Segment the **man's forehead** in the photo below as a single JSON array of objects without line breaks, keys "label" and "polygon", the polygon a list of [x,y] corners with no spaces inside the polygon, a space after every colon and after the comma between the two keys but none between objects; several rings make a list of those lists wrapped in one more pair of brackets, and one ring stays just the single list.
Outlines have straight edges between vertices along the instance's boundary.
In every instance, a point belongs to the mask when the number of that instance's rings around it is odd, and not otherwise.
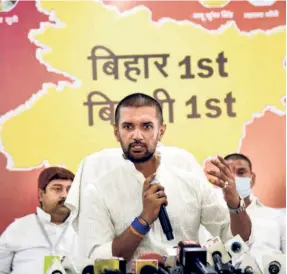
[{"label": "man's forehead", "polygon": [[144,107],[122,107],[120,110],[120,122],[127,122],[137,120],[148,122],[157,119],[157,115],[156,110],[154,107],[146,106],[142,106]]},{"label": "man's forehead", "polygon": [[230,159],[226,161],[234,167],[237,168],[249,168],[249,165],[247,161],[242,159]]},{"label": "man's forehead", "polygon": [[70,180],[56,179],[49,182],[51,183],[47,184],[51,186],[59,185],[64,186],[71,185],[72,183],[72,181]]}]

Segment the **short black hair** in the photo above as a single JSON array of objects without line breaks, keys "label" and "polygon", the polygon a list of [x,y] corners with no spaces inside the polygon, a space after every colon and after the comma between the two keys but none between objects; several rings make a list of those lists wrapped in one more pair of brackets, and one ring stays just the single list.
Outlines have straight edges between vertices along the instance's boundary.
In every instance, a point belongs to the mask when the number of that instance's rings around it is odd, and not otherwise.
[{"label": "short black hair", "polygon": [[225,160],[243,160],[247,162],[249,166],[250,170],[252,170],[252,164],[249,158],[246,156],[242,154],[238,153],[234,153],[230,154],[224,157]]},{"label": "short black hair", "polygon": [[158,116],[160,124],[164,123],[163,122],[163,119],[162,108],[158,101],[156,100],[152,97],[148,95],[141,93],[134,93],[127,96],[120,101],[116,108],[115,113],[115,123],[118,124],[120,116],[120,109],[124,107],[136,107],[134,108],[149,106],[149,107],[153,107],[156,109]]}]

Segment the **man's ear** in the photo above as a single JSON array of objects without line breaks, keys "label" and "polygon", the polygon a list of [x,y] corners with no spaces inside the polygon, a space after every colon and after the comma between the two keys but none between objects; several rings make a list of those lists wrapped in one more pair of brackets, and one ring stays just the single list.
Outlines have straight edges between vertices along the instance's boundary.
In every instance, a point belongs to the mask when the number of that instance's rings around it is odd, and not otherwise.
[{"label": "man's ear", "polygon": [[38,199],[40,203],[43,201],[43,196],[45,192],[43,189],[39,188],[38,191]]},{"label": "man's ear", "polygon": [[159,140],[157,141],[161,141],[163,137],[166,130],[166,124],[162,124],[160,127],[159,132]]},{"label": "man's ear", "polygon": [[117,141],[119,142],[120,141],[119,134],[118,126],[115,124],[113,125],[114,135],[115,136]]},{"label": "man's ear", "polygon": [[251,187],[252,189],[255,184],[256,178],[256,174],[253,172],[251,172],[252,176],[251,174]]}]

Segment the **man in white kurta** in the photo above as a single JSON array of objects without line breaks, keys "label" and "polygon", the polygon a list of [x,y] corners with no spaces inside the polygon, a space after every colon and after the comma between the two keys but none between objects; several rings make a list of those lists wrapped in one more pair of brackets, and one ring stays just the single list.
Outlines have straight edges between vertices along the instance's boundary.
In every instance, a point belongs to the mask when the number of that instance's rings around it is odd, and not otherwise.
[{"label": "man in white kurta", "polygon": [[[174,241],[167,241],[161,227],[159,220],[154,221],[152,228],[135,253],[135,257],[145,252],[154,252],[165,255],[167,248],[176,246],[180,240],[198,240],[198,235],[199,225],[202,224],[215,236],[219,235],[224,242],[231,237],[229,213],[225,201],[215,193],[213,188],[208,182],[193,174],[173,166],[168,163],[164,165],[164,158],[157,172],[157,177],[165,188],[169,201],[167,209],[171,224],[173,228],[175,237]],[[80,252],[86,257],[99,258],[108,258],[112,257],[112,249],[111,247],[113,239],[122,233],[142,210],[142,203],[141,199],[142,191],[142,187],[145,180],[144,176],[136,170],[133,164],[128,160],[124,160],[119,165],[97,180],[89,184],[84,191],[83,198],[83,207],[84,211],[80,214],[79,231]]]},{"label": "man in white kurta", "polygon": [[[49,244],[38,224],[36,217],[36,214],[30,214],[22,218],[17,219],[5,230],[0,239],[0,274],[24,274],[28,273],[35,274],[43,273],[44,259],[45,256],[52,255]],[[76,252],[77,244],[77,239],[76,234],[71,223],[71,216],[63,223],[58,225],[51,222],[51,216],[38,207],[37,207],[36,212],[46,231],[52,243],[56,243],[61,236],[62,238],[58,245],[55,249],[54,254],[61,255],[72,255]]]},{"label": "man in white kurta", "polygon": [[[246,241],[249,237],[251,232],[251,222],[244,209],[244,203],[236,192],[234,180],[227,163],[221,157],[211,162],[218,167],[220,172],[210,171],[209,175],[216,177],[214,184],[223,188],[225,193],[224,201],[217,196],[209,183],[191,172],[187,172],[166,161],[164,154],[159,157],[155,153],[158,141],[163,137],[166,127],[163,122],[161,105],[151,97],[140,93],[127,96],[116,107],[114,131],[115,137],[121,144],[124,155],[127,160],[121,161],[104,175],[87,185],[82,196],[79,214],[79,233],[80,251],[83,256],[95,258],[108,258],[112,256],[123,257],[128,260],[142,252],[149,251],[157,252],[163,255],[167,247],[172,247],[183,239],[196,240],[200,223],[206,226],[214,236],[220,236],[224,242],[232,236],[230,228],[231,223],[232,233],[239,233]],[[157,219],[160,205],[167,204],[167,196],[169,204],[167,208],[174,231],[174,240],[167,242]],[[152,186],[151,182],[155,172],[158,183]],[[226,204],[230,207],[228,211]],[[230,219],[229,213],[233,215]],[[176,161],[180,162],[180,157]]]},{"label": "man in white kurta", "polygon": [[30,214],[16,220],[7,227],[0,238],[0,274],[27,274],[36,274],[43,273],[44,269],[44,257],[54,255],[75,255],[77,248],[77,236],[71,223],[72,217],[69,210],[64,204],[65,199],[74,178],[74,174],[66,169],[58,167],[50,167],[42,171],[38,179],[38,186],[40,206],[35,209],[35,213]]}]

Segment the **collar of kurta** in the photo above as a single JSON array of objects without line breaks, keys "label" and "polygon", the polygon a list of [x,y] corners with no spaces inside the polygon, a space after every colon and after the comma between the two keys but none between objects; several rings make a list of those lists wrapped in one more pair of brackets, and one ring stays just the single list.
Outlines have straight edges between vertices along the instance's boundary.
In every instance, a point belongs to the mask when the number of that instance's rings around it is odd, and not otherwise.
[{"label": "collar of kurta", "polygon": [[[47,213],[42,209],[39,207],[38,206],[36,210],[37,214],[41,220],[47,222],[51,222],[51,215]],[[67,219],[66,219],[64,223],[63,223],[59,225],[65,224],[69,222],[71,218],[71,213]]]},{"label": "collar of kurta", "polygon": [[251,202],[248,207],[249,209],[257,207],[263,207],[264,205],[260,202],[258,198],[252,194],[251,193],[250,198]]}]

